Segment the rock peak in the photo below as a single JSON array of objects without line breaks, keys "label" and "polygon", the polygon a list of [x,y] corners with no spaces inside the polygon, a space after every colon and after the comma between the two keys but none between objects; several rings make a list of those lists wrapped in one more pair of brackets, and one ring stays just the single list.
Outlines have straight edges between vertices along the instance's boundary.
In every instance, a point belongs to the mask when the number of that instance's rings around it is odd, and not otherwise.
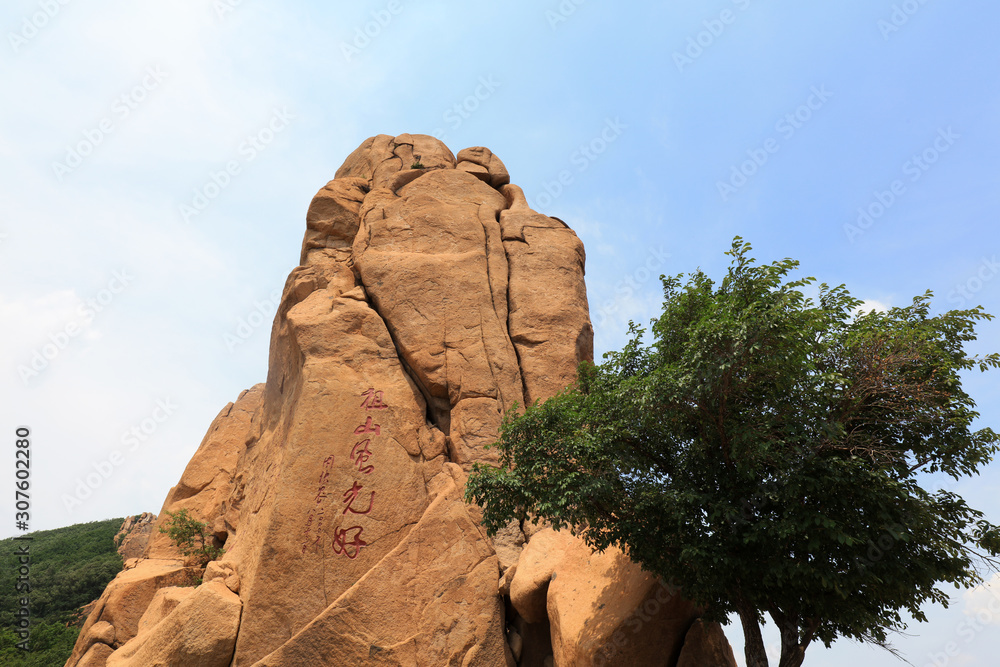
[{"label": "rock peak", "polygon": [[[427,135],[371,136],[352,153],[309,204],[300,261],[286,281],[272,330],[268,377],[222,410],[162,508],[184,510],[207,525],[225,554],[203,570],[156,531],[141,558],[110,584],[88,619],[68,665],[197,664],[204,667],[310,665],[574,665],[596,660],[637,607],[651,602],[665,610],[656,624],[656,642],[667,631],[675,659],[696,613],[680,596],[657,597],[662,586],[613,549],[592,562],[590,549],[570,534],[515,523],[491,540],[479,525],[477,508],[462,501],[466,473],[475,462],[497,462],[491,450],[504,411],[550,397],[575,382],[577,365],[593,358],[582,243],[565,223],[531,209],[501,160],[485,147],[464,148],[456,156],[440,141]],[[657,643],[635,641],[615,654],[634,663],[662,652]],[[194,589],[182,586],[200,575],[204,581]]]}]

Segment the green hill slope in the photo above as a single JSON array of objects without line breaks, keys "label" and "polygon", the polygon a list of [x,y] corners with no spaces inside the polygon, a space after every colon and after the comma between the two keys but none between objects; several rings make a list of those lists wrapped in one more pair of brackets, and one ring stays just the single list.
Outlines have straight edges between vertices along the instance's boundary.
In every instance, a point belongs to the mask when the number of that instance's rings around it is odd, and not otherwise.
[{"label": "green hill slope", "polygon": [[[117,518],[51,530],[28,533],[32,541],[8,539],[0,541],[0,665],[7,667],[50,667],[64,664],[69,656],[80,629],[76,622],[79,608],[99,597],[105,587],[122,568],[122,560],[116,550],[114,538],[124,519]],[[26,595],[30,598],[30,651],[26,652],[16,647],[21,640],[15,632],[20,599]],[[30,545],[30,593],[18,592],[15,587],[18,577],[18,549],[25,544]]]}]

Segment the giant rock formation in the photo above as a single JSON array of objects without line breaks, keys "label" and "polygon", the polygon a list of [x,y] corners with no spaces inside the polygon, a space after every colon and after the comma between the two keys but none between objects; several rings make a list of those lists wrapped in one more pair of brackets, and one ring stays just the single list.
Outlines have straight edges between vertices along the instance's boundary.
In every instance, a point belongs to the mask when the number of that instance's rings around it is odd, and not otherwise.
[{"label": "giant rock formation", "polygon": [[272,331],[268,376],[219,413],[162,510],[184,510],[209,525],[225,554],[202,571],[155,529],[142,557],[131,559],[93,607],[67,667],[185,665],[201,667],[395,665],[419,666],[736,665],[720,627],[697,620],[699,610],[613,548],[596,555],[569,532],[515,522],[492,539],[480,527],[478,509],[463,502],[464,480],[473,463],[497,461],[490,449],[505,410],[552,396],[574,382],[577,364],[592,357],[592,336],[584,280],[584,248],[564,222],[531,210],[501,161],[485,147],[466,148],[455,155],[437,138],[405,135],[371,137],[352,153],[308,208],[300,262],[287,279]]}]

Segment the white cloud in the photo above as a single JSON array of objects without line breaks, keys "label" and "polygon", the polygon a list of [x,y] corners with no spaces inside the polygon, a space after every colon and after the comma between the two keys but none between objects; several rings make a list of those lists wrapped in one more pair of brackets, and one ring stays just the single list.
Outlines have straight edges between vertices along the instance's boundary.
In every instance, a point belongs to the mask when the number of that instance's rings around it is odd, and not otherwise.
[{"label": "white cloud", "polygon": [[887,312],[891,306],[890,305],[877,300],[869,299],[865,299],[862,304],[854,311],[859,314],[873,311],[880,312]]},{"label": "white cloud", "polygon": [[963,613],[985,625],[1000,626],[1000,574],[995,574],[992,578],[981,585],[967,591],[963,595],[964,604]]}]

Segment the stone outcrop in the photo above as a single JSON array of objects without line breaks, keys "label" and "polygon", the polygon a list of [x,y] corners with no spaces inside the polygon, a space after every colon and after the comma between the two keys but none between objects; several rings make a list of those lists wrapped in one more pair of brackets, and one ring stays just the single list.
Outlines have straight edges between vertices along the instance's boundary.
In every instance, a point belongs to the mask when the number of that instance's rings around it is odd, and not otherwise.
[{"label": "stone outcrop", "polygon": [[220,579],[200,585],[178,603],[174,609],[160,618],[146,619],[152,613],[158,617],[163,613],[160,606],[148,608],[139,624],[145,629],[112,654],[107,662],[107,667],[152,667],[158,665],[197,665],[201,667],[226,667],[231,661],[240,620],[241,604],[239,597],[227,588]]},{"label": "stone outcrop", "polygon": [[111,653],[133,638],[138,633],[140,620],[159,590],[168,587],[189,585],[197,576],[197,570],[185,567],[181,561],[155,560],[143,560],[137,567],[134,560],[126,564],[126,568],[108,585],[85,622],[67,665],[88,664],[102,665]]},{"label": "stone outcrop", "polygon": [[[528,637],[546,624],[555,665],[607,665],[630,664],[654,667],[671,667],[676,664],[687,632],[698,615],[697,609],[680,595],[632,562],[618,549],[611,547],[601,553],[595,553],[567,531],[545,528],[531,537],[519,560],[510,584],[510,599],[519,616],[515,631]],[[544,656],[526,656],[523,664],[543,664]],[[526,647],[530,652],[540,642],[527,640]]]},{"label": "stone outcrop", "polygon": [[230,511],[230,504],[238,499],[231,499],[238,460],[245,450],[252,416],[259,410],[264,388],[262,383],[240,394],[236,402],[226,405],[212,422],[201,444],[186,467],[178,484],[168,492],[151,534],[143,557],[153,559],[184,560],[182,554],[160,530],[170,519],[170,514],[186,509],[190,517],[211,527],[213,535],[220,545],[226,542],[229,532],[238,520],[238,511]]},{"label": "stone outcrop", "polygon": [[720,625],[716,623],[709,623],[698,619],[691,627],[685,636],[683,648],[677,663],[677,667],[738,667],[732,647],[729,644]]},{"label": "stone outcrop", "polygon": [[[89,618],[68,665],[383,665],[528,666],[618,663],[674,665],[697,615],[693,607],[616,551],[595,554],[567,533],[512,524],[491,540],[478,523],[479,511],[462,500],[466,475],[474,463],[497,461],[490,449],[505,410],[549,397],[574,382],[578,362],[593,357],[581,242],[563,222],[531,210],[500,159],[485,147],[464,148],[456,157],[442,142],[425,135],[378,136],[365,140],[314,198],[308,210],[299,266],[288,276],[272,330],[268,378],[222,410],[165,503],[145,552],[108,587]],[[180,508],[207,525],[225,554],[205,567],[182,555],[158,529]],[[645,630],[631,631],[639,617]]]},{"label": "stone outcrop", "polygon": [[126,518],[114,539],[119,553],[124,560],[141,557],[145,552],[154,530],[154,524],[157,518],[153,513],[145,512],[144,513]]}]

